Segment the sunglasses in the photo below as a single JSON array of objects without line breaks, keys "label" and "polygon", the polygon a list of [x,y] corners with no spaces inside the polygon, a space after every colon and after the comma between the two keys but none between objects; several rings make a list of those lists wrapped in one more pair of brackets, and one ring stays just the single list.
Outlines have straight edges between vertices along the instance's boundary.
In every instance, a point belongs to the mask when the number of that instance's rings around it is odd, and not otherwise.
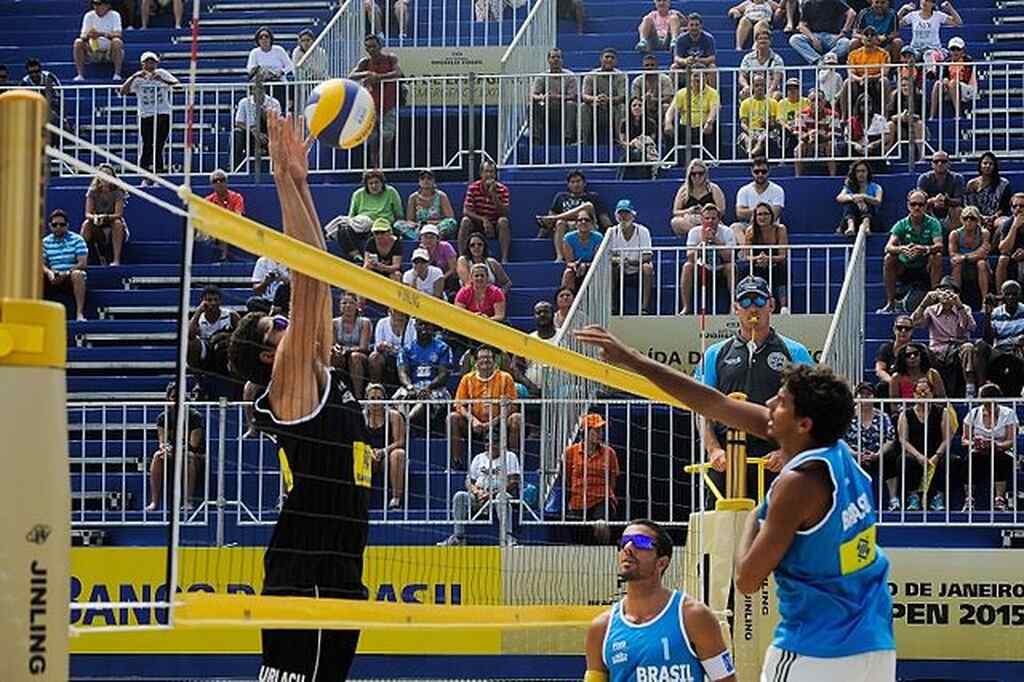
[{"label": "sunglasses", "polygon": [[51,226],[56,227],[67,227],[69,223],[62,221],[51,221]]},{"label": "sunglasses", "polygon": [[620,551],[632,542],[635,549],[642,550],[654,550],[657,546],[657,539],[644,534],[625,534],[621,536],[618,545]]},{"label": "sunglasses", "polygon": [[755,175],[765,175],[768,173],[767,169],[755,169],[751,172]]},{"label": "sunglasses", "polygon": [[910,351],[912,352],[908,352],[904,355],[908,358],[913,358],[918,357],[920,356],[920,352],[916,351]]},{"label": "sunglasses", "polygon": [[895,329],[898,332],[908,332],[912,331],[913,328],[910,326],[896,326]]},{"label": "sunglasses", "polygon": [[691,171],[690,175],[693,176],[703,176],[705,175],[705,171],[699,170],[693,170],[695,171]]},{"label": "sunglasses", "polygon": [[483,247],[485,243],[477,241],[474,241],[469,244],[470,248],[479,247]]},{"label": "sunglasses", "polygon": [[970,216],[963,216],[962,220],[967,221],[977,221],[980,219],[977,217],[972,215]]},{"label": "sunglasses", "polygon": [[944,165],[949,163],[950,162],[946,159],[936,159],[931,162],[934,164],[939,164]]},{"label": "sunglasses", "polygon": [[759,308],[765,307],[768,302],[768,298],[762,295],[757,295],[753,296],[747,296],[740,298],[737,302],[742,309],[748,309],[753,306]]},{"label": "sunglasses", "polygon": [[577,218],[576,223],[588,223],[588,224],[593,222],[592,219],[588,218],[584,218],[580,217],[582,218]]},{"label": "sunglasses", "polygon": [[927,204],[924,202],[916,201],[918,202],[909,202],[909,206],[914,207],[923,207]]},{"label": "sunglasses", "polygon": [[1020,203],[1016,204],[1012,204],[1011,207],[1013,209],[1024,209],[1024,204],[1018,204]]}]

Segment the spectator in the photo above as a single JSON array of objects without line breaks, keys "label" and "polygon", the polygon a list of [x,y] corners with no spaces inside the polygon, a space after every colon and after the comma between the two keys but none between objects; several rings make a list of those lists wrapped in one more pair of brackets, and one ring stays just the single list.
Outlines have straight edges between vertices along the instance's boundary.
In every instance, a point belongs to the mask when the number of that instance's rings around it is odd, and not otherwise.
[{"label": "spectator", "polygon": [[975,394],[975,384],[966,381],[973,377],[973,345],[970,340],[970,335],[975,329],[976,323],[969,307],[963,304],[959,296],[959,289],[951,276],[945,276],[936,290],[928,293],[914,311],[911,317],[914,326],[927,328],[929,335],[929,349],[932,362],[942,376],[946,395],[953,397],[962,397],[966,391],[967,398],[973,398]]},{"label": "spectator", "polygon": [[324,227],[325,234],[329,237],[333,234],[338,243],[341,257],[346,260],[362,266],[365,248],[370,236],[373,220],[363,214],[352,217],[346,216],[338,216]]},{"label": "spectator", "polygon": [[760,156],[753,159],[751,172],[753,180],[737,190],[735,208],[737,220],[731,227],[735,230],[744,230],[753,220],[754,209],[759,203],[764,203],[770,206],[773,214],[773,221],[779,221],[785,205],[785,192],[782,187],[770,180],[770,167],[766,157]]},{"label": "spectator", "polygon": [[[642,98],[646,115],[653,118],[657,121],[661,121],[675,94],[675,88],[671,77],[665,73],[659,71],[658,57],[655,53],[647,52],[642,59],[642,68],[645,73],[636,76],[630,86],[630,98]],[[656,126],[649,134],[655,137]]]},{"label": "spectator", "polygon": [[397,366],[398,357],[404,347],[416,341],[416,327],[407,314],[397,309],[390,309],[388,314],[377,321],[374,332],[373,349],[368,358],[368,370],[371,383],[395,385],[398,379]]},{"label": "spectator", "polygon": [[837,164],[835,160],[836,149],[840,144],[836,136],[836,120],[833,110],[829,108],[827,99],[820,90],[812,90],[809,97],[809,106],[800,113],[799,140],[795,152],[797,160],[794,165],[795,176],[802,176],[806,170],[806,159],[823,159],[829,175],[834,176],[837,172]]},{"label": "spectator", "polygon": [[625,117],[625,107],[628,78],[618,67],[618,52],[610,47],[602,50],[599,67],[591,71],[583,77],[580,111],[580,140],[582,144],[596,145],[609,142],[615,135],[620,123]]},{"label": "spectator", "polygon": [[565,463],[565,479],[568,485],[567,519],[593,523],[594,540],[600,544],[607,544],[609,537],[609,528],[606,522],[613,520],[617,517],[617,499],[615,491],[620,473],[618,458],[614,449],[606,443],[604,438],[606,421],[601,415],[592,413],[583,416],[580,421],[582,435],[581,440],[568,446],[563,455]]},{"label": "spectator", "polygon": [[[168,471],[173,475],[174,459],[177,437],[177,415],[176,411],[177,387],[175,381],[170,381],[165,392],[167,407],[158,417],[155,424],[157,431],[158,449],[153,454],[150,466],[150,501],[145,508],[145,512],[153,512],[160,508],[163,501],[163,484]],[[187,433],[183,446],[187,453],[184,469],[183,507],[191,510],[191,500],[194,496],[199,477],[202,471],[205,449],[204,435],[205,427],[203,419],[199,412],[189,406],[185,422]]]},{"label": "spectator", "polygon": [[458,236],[458,247],[460,252],[464,251],[470,235],[474,233],[482,233],[488,239],[498,238],[501,246],[501,262],[507,262],[511,241],[511,228],[509,220],[510,196],[506,185],[497,180],[497,166],[492,161],[485,161],[480,168],[480,178],[467,186],[463,208],[463,217],[461,221]]},{"label": "spectator", "polygon": [[872,402],[876,398],[875,387],[868,382],[861,382],[856,388],[854,394],[858,399],[857,414],[843,439],[847,444],[862,469],[869,474],[881,494],[881,486],[883,479],[888,493],[888,511],[898,511],[901,507],[897,491],[899,464],[897,453],[890,443],[894,442],[895,432],[890,417]]},{"label": "spectator", "polygon": [[829,107],[838,111],[843,90],[844,79],[837,69],[838,59],[834,53],[827,53],[821,60],[815,72],[815,89],[823,95]]},{"label": "spectator", "polygon": [[538,239],[551,235],[555,254],[555,262],[561,262],[564,255],[563,241],[566,233],[576,228],[576,222],[583,216],[589,216],[602,230],[611,226],[611,221],[602,200],[598,194],[588,190],[585,175],[578,169],[570,170],[566,177],[567,189],[555,195],[548,216],[537,216],[539,228]]},{"label": "spectator", "polygon": [[[142,69],[131,75],[122,85],[120,89],[121,95],[134,94],[137,99],[137,113],[142,144],[138,165],[158,175],[166,171],[164,148],[170,133],[171,119],[171,89],[179,84],[178,79],[164,69],[158,68],[159,58],[154,52],[148,51],[141,56]],[[148,182],[144,179],[141,186],[146,186]]]},{"label": "spectator", "polygon": [[775,128],[777,117],[777,101],[767,97],[764,75],[757,74],[752,77],[752,94],[740,103],[739,112],[739,120],[741,131],[737,139],[738,148],[749,158],[762,157],[768,154],[777,155],[774,142],[778,140]]},{"label": "spectator", "polygon": [[477,264],[484,264],[488,271],[488,283],[498,286],[507,297],[512,283],[503,266],[489,254],[487,241],[480,234],[474,234],[468,240],[466,249],[458,259],[456,268],[459,282],[462,288],[471,285],[471,267]]},{"label": "spectator", "polygon": [[444,273],[437,267],[430,264],[429,252],[422,248],[417,248],[412,252],[412,268],[404,273],[402,280],[404,284],[416,288],[421,292],[439,298],[443,298],[445,280]]},{"label": "spectator", "polygon": [[982,224],[991,230],[995,228],[996,220],[1010,213],[1012,190],[1008,179],[1000,174],[999,162],[996,156],[991,152],[984,152],[978,160],[978,175],[967,183],[964,201],[964,206],[974,206],[978,208],[982,216]]},{"label": "spectator", "polygon": [[453,295],[457,292],[460,286],[457,271],[458,255],[452,245],[447,241],[442,241],[437,226],[428,222],[419,229],[419,247],[425,250],[429,256],[430,264],[441,270],[443,277],[443,291],[448,292]]},{"label": "spectator", "polygon": [[738,78],[740,87],[739,98],[744,99],[750,95],[751,89],[751,80],[754,75],[761,74],[766,80],[766,89],[770,98],[776,100],[781,99],[785,74],[785,62],[771,47],[771,41],[772,35],[770,27],[760,26],[755,31],[755,35],[753,49],[743,57],[739,67]]},{"label": "spectator", "polygon": [[369,383],[366,388],[366,400],[364,411],[367,430],[367,445],[371,447],[372,468],[378,471],[382,465],[386,468],[389,493],[388,510],[400,509],[404,500],[406,465],[405,440],[406,424],[401,412],[385,404],[386,394],[384,387],[378,383]]},{"label": "spectator", "polygon": [[915,11],[913,3],[909,2],[901,7],[897,15],[900,26],[911,26],[912,38],[908,46],[913,50],[917,60],[929,65],[942,61],[947,55],[940,38],[940,27],[945,26],[955,27],[963,24],[961,16],[948,0],[940,6],[944,11],[936,10],[936,0],[920,0],[920,9]]},{"label": "spectator", "polygon": [[809,64],[817,64],[823,55],[832,52],[840,62],[849,52],[853,24],[857,17],[856,13],[842,0],[805,0],[800,6],[800,21],[797,27],[797,32],[792,35],[789,41],[791,47]]},{"label": "spectator", "polygon": [[[255,46],[249,51],[246,67],[246,71],[250,80],[256,83],[258,87],[272,83],[282,83],[289,80],[294,70],[294,64],[286,51],[281,46],[274,44],[274,36],[269,26],[261,26],[256,31],[254,38]],[[290,109],[288,102],[288,92],[283,86],[277,85],[272,87],[267,91],[272,94],[283,104],[286,111]]]},{"label": "spectator", "polygon": [[592,262],[603,239],[603,234],[599,231],[594,230],[593,218],[585,214],[579,216],[576,221],[576,229],[566,234],[562,246],[563,256],[566,266],[561,277],[561,286],[576,290],[584,278],[589,267]]},{"label": "spectator", "polygon": [[[96,176],[92,180],[86,194],[85,207],[85,218],[81,227],[81,233],[96,261],[103,265],[119,266],[121,262],[122,250],[130,235],[124,219],[125,192],[113,183]],[[98,166],[98,170],[116,179],[117,174],[110,164],[105,163]]]},{"label": "spectator", "polygon": [[474,263],[470,268],[470,283],[461,288],[455,298],[454,304],[458,307],[488,318],[496,322],[501,322],[505,320],[506,312],[506,298],[502,290],[488,281],[489,269],[485,263]]},{"label": "spectator", "polygon": [[249,158],[264,158],[268,143],[266,117],[269,111],[281,115],[281,104],[277,99],[269,94],[260,95],[261,89],[258,85],[251,85],[247,96],[238,102],[234,117],[233,140],[233,166],[236,168]]},{"label": "spectator", "polygon": [[[544,365],[525,356],[516,356],[514,367],[517,371],[518,376],[514,375],[518,383],[522,384],[526,390],[526,395],[531,398],[537,398],[542,397]],[[550,302],[541,300],[534,305],[533,312],[536,329],[530,333],[531,337],[548,341],[553,339],[557,332],[554,320],[554,308]],[[532,409],[537,406],[527,405],[525,409],[529,424],[537,423],[528,419]]]},{"label": "spectator", "polygon": [[917,187],[927,195],[928,213],[938,219],[947,231],[960,227],[962,202],[965,190],[965,182],[962,175],[950,169],[950,161],[948,153],[940,149],[933,152],[931,160],[932,170],[921,174],[917,181]]},{"label": "spectator", "polygon": [[[908,45],[904,45],[900,52],[899,66],[896,75],[899,80],[909,80],[912,86],[911,91],[916,98],[923,84],[923,70],[918,64],[916,54],[913,48]],[[891,108],[893,103],[891,101],[888,106]],[[894,97],[898,92],[893,92]]]},{"label": "spectator", "polygon": [[717,150],[716,133],[720,104],[718,91],[705,83],[704,73],[700,71],[691,71],[689,85],[680,89],[675,95],[671,104],[665,113],[663,123],[666,135],[673,141],[673,146],[695,146],[694,155],[700,155],[702,146],[710,152]]},{"label": "spectator", "polygon": [[673,216],[670,223],[672,231],[679,237],[687,237],[693,228],[702,224],[702,213],[704,206],[710,203],[716,207],[720,215],[725,213],[725,197],[720,187],[710,180],[708,165],[702,160],[694,158],[689,165],[685,182],[678,189],[673,202]]},{"label": "spectator", "polygon": [[563,67],[563,52],[558,48],[552,48],[547,54],[548,71],[546,75],[539,75],[533,79],[530,92],[532,127],[532,141],[538,145],[553,145],[560,146],[564,143],[570,144],[576,142],[576,128],[578,85],[576,76],[573,72]]},{"label": "spectator", "polygon": [[272,303],[279,287],[290,282],[290,273],[288,268],[266,256],[261,256],[255,263],[251,277],[254,296]]},{"label": "spectator", "polygon": [[892,397],[889,392],[889,387],[893,376],[896,372],[896,355],[899,350],[911,342],[914,326],[913,322],[909,315],[898,315],[895,320],[893,330],[893,339],[882,343],[876,354],[874,364],[874,371],[878,382],[875,386],[875,393],[877,397],[882,398]]},{"label": "spectator", "polygon": [[[697,377],[703,383],[727,394],[743,390],[750,402],[763,405],[778,394],[781,384],[781,372],[788,363],[813,364],[812,356],[803,345],[776,332],[771,325],[774,302],[767,282],[758,277],[746,277],[737,284],[733,310],[738,324],[736,334],[709,347],[697,369]],[[727,465],[725,445],[726,426],[707,419],[702,428],[703,444],[713,470],[708,473],[720,490],[724,490],[724,472]],[[747,450],[749,456],[767,456],[767,485],[785,462],[776,443],[748,435]],[[756,498],[758,474],[756,465],[748,465],[746,497]],[[756,344],[756,350],[750,352],[748,343]]]},{"label": "spectator", "polygon": [[619,179],[652,179],[656,176],[658,168],[656,164],[662,156],[656,141],[659,128],[658,119],[648,114],[640,97],[631,97],[629,115],[621,122],[618,134],[618,145],[623,148],[625,160],[630,164],[643,163],[648,164],[643,166],[628,165],[620,169]]},{"label": "spectator", "polygon": [[26,73],[21,82],[21,86],[29,88],[38,88],[47,100],[49,105],[50,122],[61,128],[63,111],[58,90],[61,86],[59,79],[51,72],[43,69],[40,60],[34,57],[26,59],[25,66]]},{"label": "spectator", "polygon": [[395,0],[392,4],[392,13],[394,17],[394,22],[390,31],[393,35],[396,26],[399,34],[399,42],[403,42],[409,38],[408,34],[409,16],[409,0]]},{"label": "spectator", "polygon": [[240,320],[239,314],[222,306],[223,297],[220,288],[214,285],[208,285],[203,289],[201,302],[192,315],[189,322],[188,365],[204,373],[218,377],[229,377],[227,350],[232,332],[237,328]]},{"label": "spectator", "polygon": [[347,373],[349,377],[349,384],[357,398],[363,398],[372,333],[372,324],[370,319],[360,314],[358,297],[353,292],[343,292],[339,298],[340,316],[333,318],[333,346],[331,354],[331,362],[333,366]]},{"label": "spectator", "polygon": [[901,143],[907,143],[913,158],[923,158],[924,152],[925,129],[921,116],[918,112],[918,100],[914,92],[915,87],[912,80],[908,78],[901,78],[888,107],[893,113],[889,118],[883,138],[883,148],[890,149]]},{"label": "spectator", "polygon": [[452,398],[447,386],[453,360],[451,350],[437,332],[437,328],[425,320],[419,319],[415,321],[415,337],[413,341],[404,345],[397,356],[397,370],[400,387],[392,397],[396,400],[418,401],[409,410],[409,422],[418,421],[429,406],[431,415],[437,414],[443,408],[440,403],[430,404],[423,401],[445,401]]},{"label": "spectator", "polygon": [[570,310],[575,298],[575,292],[570,288],[560,287],[555,294],[555,311],[553,321],[556,328],[561,328],[568,316]]},{"label": "spectator", "polygon": [[1010,205],[1011,213],[1009,217],[1001,219],[999,229],[994,240],[998,242],[998,258],[996,274],[996,284],[999,288],[1008,280],[1015,280],[1019,282],[1024,274],[1021,268],[1021,264],[1024,260],[1024,225],[1024,193],[1019,192],[1012,195]]},{"label": "spectator", "polygon": [[73,43],[73,52],[76,74],[73,80],[77,82],[85,81],[84,70],[86,61],[97,63],[111,62],[113,66],[113,81],[122,81],[121,71],[124,54],[124,46],[122,38],[122,23],[120,15],[111,8],[110,0],[92,0],[92,9],[84,15],[79,36]]},{"label": "spectator", "polygon": [[349,75],[350,79],[361,82],[370,92],[376,107],[377,122],[366,144],[369,154],[370,167],[381,167],[380,149],[384,152],[385,165],[393,156],[393,143],[397,127],[397,108],[399,104],[398,79],[403,77],[398,58],[395,54],[382,51],[382,39],[374,34],[368,34],[363,41],[367,56],[360,60]]},{"label": "spectator", "polygon": [[349,214],[350,219],[360,215],[364,215],[373,220],[384,219],[391,225],[404,218],[400,195],[394,186],[387,184],[384,173],[378,169],[371,169],[364,172],[362,178],[362,187],[355,190],[350,199]]},{"label": "spectator", "polygon": [[[210,180],[213,190],[204,199],[238,215],[245,215],[245,204],[243,195],[230,189],[228,185],[228,174],[223,170],[218,168],[210,174]],[[218,240],[210,240],[212,244],[217,245],[220,251],[220,260],[227,260],[229,253],[229,245],[225,242]]]},{"label": "spectator", "polygon": [[495,505],[495,513],[504,517],[506,532],[501,544],[505,546],[513,546],[518,543],[512,532],[514,518],[509,501],[519,497],[522,470],[519,460],[515,453],[504,448],[500,434],[495,430],[488,434],[487,449],[474,456],[466,478],[466,490],[456,492],[453,499],[452,511],[454,523],[454,532],[449,538],[437,544],[441,546],[457,546],[465,544],[465,522],[480,515],[490,505]]},{"label": "spectator", "polygon": [[308,81],[319,82],[327,79],[328,69],[328,59],[327,54],[323,47],[318,46],[314,48],[315,34],[311,29],[306,28],[299,31],[297,38],[298,42],[291,54],[291,60],[295,67],[295,76],[297,81]]},{"label": "spectator", "polygon": [[648,313],[654,274],[652,243],[650,233],[647,227],[635,221],[637,213],[630,199],[620,199],[617,205],[615,213],[618,223],[607,231],[605,238],[609,243],[608,247],[611,252],[613,299],[613,309],[622,310],[620,295],[625,286],[636,287],[641,290],[641,312]]},{"label": "spectator", "polygon": [[735,41],[735,51],[744,51],[751,33],[759,22],[766,22],[770,26],[774,16],[781,6],[773,0],[744,0],[728,10],[727,14],[737,22]]},{"label": "spectator", "polygon": [[[922,511],[922,497],[927,500],[930,481],[944,481],[945,466],[950,454],[950,449],[954,428],[950,421],[950,411],[941,405],[926,402],[936,396],[929,381],[923,378],[915,382],[913,408],[901,410],[898,420],[897,429],[903,457],[902,470],[904,490],[910,491],[906,503],[906,511]],[[945,511],[944,495],[941,490],[933,494],[927,507],[932,511]]]},{"label": "spectator", "polygon": [[889,53],[891,63],[899,62],[903,43],[900,37],[896,11],[891,8],[889,0],[871,0],[870,6],[860,10],[856,18],[854,32],[850,47],[851,51],[860,48],[863,44],[863,31],[869,26],[875,29],[879,45]]},{"label": "spectator", "polygon": [[654,0],[655,9],[644,16],[638,28],[639,39],[635,49],[639,52],[661,51],[668,50],[674,52],[675,45],[682,31],[683,21],[683,14],[671,8],[670,0]]},{"label": "spectator", "polygon": [[703,19],[699,13],[693,12],[687,16],[687,31],[679,35],[675,41],[674,48],[673,68],[682,69],[696,68],[701,69],[708,69],[714,67],[716,63],[714,38],[709,32],[705,31]]},{"label": "spectator", "polygon": [[887,83],[887,65],[890,59],[889,53],[880,46],[879,36],[876,29],[870,25],[863,28],[861,34],[862,46],[850,51],[848,58],[849,69],[847,80],[843,83],[839,99],[842,111],[849,112],[852,104],[857,101],[861,94],[867,94],[872,105],[871,111],[882,111],[884,102],[883,91]]},{"label": "spectator", "polygon": [[845,235],[854,236],[859,228],[870,234],[875,217],[884,197],[884,192],[881,186],[873,180],[873,173],[870,165],[867,161],[862,160],[852,162],[842,188],[835,201],[842,205],[845,224]]},{"label": "spectator", "polygon": [[942,100],[947,100],[952,104],[955,117],[960,118],[964,106],[974,101],[977,96],[977,78],[971,57],[965,51],[965,41],[957,36],[950,39],[948,44],[949,52],[946,62],[940,65],[940,74],[933,85],[931,100],[931,117],[939,118]]},{"label": "spectator", "polygon": [[1004,512],[1012,508],[1012,502],[1007,499],[1006,490],[1008,481],[1013,477],[1016,444],[1019,427],[1018,417],[1013,406],[1001,405],[994,402],[1004,396],[997,385],[989,383],[982,386],[978,397],[986,402],[972,408],[964,420],[962,445],[968,452],[967,460],[963,464],[961,477],[964,481],[965,499],[963,511],[967,512],[976,510],[975,489],[978,484],[987,487],[990,481],[994,483],[992,511]]},{"label": "spectator", "polygon": [[911,341],[896,350],[894,370],[890,377],[888,398],[908,400],[915,396],[915,384],[922,379],[929,383],[932,393],[937,397],[946,397],[946,389],[942,378],[938,370],[931,366],[930,354],[925,346],[918,342]]},{"label": "spectator", "polygon": [[457,235],[457,226],[452,205],[447,194],[437,187],[434,174],[429,170],[422,170],[419,174],[419,188],[409,196],[404,221],[398,222],[398,229],[407,238],[416,238],[420,228],[428,224],[436,225],[440,237],[447,240]]},{"label": "spectator", "polygon": [[76,321],[86,320],[84,313],[86,294],[86,270],[88,262],[88,247],[85,240],[79,235],[70,231],[68,217],[62,209],[55,209],[50,213],[49,220],[50,233],[42,239],[42,252],[45,298],[52,300],[57,292],[72,292],[76,307]]},{"label": "spectator", "polygon": [[952,278],[958,288],[963,288],[964,272],[972,273],[977,285],[979,293],[978,301],[983,301],[989,293],[990,271],[987,259],[991,249],[990,231],[980,225],[980,213],[976,207],[968,206],[961,215],[964,224],[950,233],[948,240]]},{"label": "spectator", "polygon": [[877,312],[884,314],[896,313],[896,292],[899,281],[911,284],[922,284],[929,289],[937,286],[942,274],[942,227],[938,220],[926,214],[927,196],[922,190],[913,190],[908,193],[907,204],[910,215],[896,222],[890,230],[890,236],[885,248],[884,275],[886,294],[886,305]]},{"label": "spectator", "polygon": [[801,94],[801,84],[799,78],[790,78],[786,81],[785,96],[778,102],[778,121],[780,125],[782,135],[783,157],[792,158],[799,140],[800,132],[800,113],[810,106],[810,100]]},{"label": "spectator", "polygon": [[184,0],[141,0],[140,12],[141,24],[141,28],[144,30],[148,28],[148,23],[151,16],[158,14],[160,10],[170,4],[172,8],[175,30],[181,30],[184,12]]},{"label": "spectator", "polygon": [[719,248],[723,247],[735,247],[737,243],[735,231],[720,222],[721,214],[716,205],[710,203],[705,205],[701,212],[701,225],[691,228],[687,236],[687,259],[682,271],[681,306],[681,314],[688,315],[694,313],[695,289],[695,281],[699,280],[702,284],[710,287],[713,306],[717,299],[714,294],[721,285],[723,279],[730,293],[733,289],[733,280],[734,276],[733,259],[734,248]]},{"label": "spectator", "polygon": [[462,467],[465,448],[464,439],[469,436],[471,440],[482,441],[500,427],[500,420],[506,418],[507,443],[518,443],[522,418],[514,402],[517,397],[515,383],[511,375],[497,368],[495,349],[481,345],[475,352],[475,369],[463,375],[457,387],[455,409],[449,414],[448,421],[451,437],[450,443],[453,465]]},{"label": "spectator", "polygon": [[752,222],[744,229],[744,241],[746,245],[759,248],[750,248],[739,252],[739,256],[749,262],[749,275],[759,277],[767,281],[776,305],[779,305],[779,314],[789,314],[788,299],[789,259],[787,227],[775,221],[772,205],[760,201],[754,208]]},{"label": "spectator", "polygon": [[[1000,385],[1000,389],[1013,388],[999,380],[998,373],[991,372],[990,368],[1005,365],[1016,366],[1019,362],[1011,361],[1024,340],[1024,306],[1020,305],[1021,286],[1015,280],[1006,280],[1000,289],[1001,297],[987,297],[983,301],[984,318],[982,338],[974,344],[974,356],[975,382],[979,385],[992,381]],[[1003,390],[1004,395],[1018,397],[1021,393],[1018,380],[1015,390]],[[1024,372],[1017,375],[1019,381],[1024,379]],[[1002,303],[995,306],[1001,298]]]},{"label": "spectator", "polygon": [[880,153],[882,138],[886,130],[886,118],[878,111],[872,111],[870,99],[862,93],[854,102],[850,108],[847,120],[847,143],[849,147],[849,153],[853,156],[872,156]]},{"label": "spectator", "polygon": [[397,281],[401,281],[402,250],[400,241],[394,235],[389,222],[384,218],[377,218],[371,227],[372,237],[366,244],[363,260],[363,267],[377,273]]}]

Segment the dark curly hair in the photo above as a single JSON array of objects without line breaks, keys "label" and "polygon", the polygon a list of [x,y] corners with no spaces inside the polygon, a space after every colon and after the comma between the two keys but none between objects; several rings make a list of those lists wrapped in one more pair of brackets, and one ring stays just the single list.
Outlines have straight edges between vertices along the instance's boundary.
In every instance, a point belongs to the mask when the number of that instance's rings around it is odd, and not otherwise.
[{"label": "dark curly hair", "polygon": [[260,353],[266,351],[274,351],[273,347],[264,344],[264,335],[259,329],[259,321],[268,315],[261,312],[251,312],[242,317],[238,326],[232,334],[229,342],[227,355],[230,368],[236,375],[245,380],[264,386],[269,385],[272,371],[272,367],[260,359]]},{"label": "dark curly hair", "polygon": [[908,371],[906,355],[909,350],[916,350],[919,352],[920,362],[919,367],[921,372],[926,376],[931,368],[931,357],[928,349],[924,344],[917,342],[912,342],[903,346],[896,352],[895,363],[895,370],[898,374],[905,375]]},{"label": "dark curly hair", "polygon": [[817,446],[831,445],[846,433],[855,413],[854,397],[848,383],[825,365],[815,365],[791,364],[782,371],[782,383],[793,397],[795,413],[801,417],[810,418],[812,422],[810,436]]}]

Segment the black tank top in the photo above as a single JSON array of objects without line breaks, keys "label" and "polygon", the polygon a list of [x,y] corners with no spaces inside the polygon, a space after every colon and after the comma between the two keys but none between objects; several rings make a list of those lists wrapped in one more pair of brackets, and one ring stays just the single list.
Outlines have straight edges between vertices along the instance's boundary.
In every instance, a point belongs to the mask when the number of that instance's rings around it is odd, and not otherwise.
[{"label": "black tank top", "polygon": [[[944,410],[941,405],[933,404],[928,407],[927,423],[922,423],[914,409],[907,409],[908,442],[917,450],[927,456],[931,456],[943,441],[942,422]],[[926,446],[926,435],[927,437],[927,450]]]}]

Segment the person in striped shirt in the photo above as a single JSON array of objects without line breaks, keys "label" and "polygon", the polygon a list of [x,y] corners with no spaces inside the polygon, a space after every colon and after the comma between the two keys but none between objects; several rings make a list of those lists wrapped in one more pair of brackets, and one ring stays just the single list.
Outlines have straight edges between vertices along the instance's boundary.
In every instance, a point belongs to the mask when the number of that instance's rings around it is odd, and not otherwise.
[{"label": "person in striped shirt", "polygon": [[50,234],[42,239],[42,249],[45,297],[52,299],[57,292],[72,292],[75,300],[77,321],[85,320],[84,311],[86,292],[86,271],[88,255],[88,248],[85,241],[79,234],[69,231],[68,217],[62,209],[56,209],[50,213],[49,222]]}]

